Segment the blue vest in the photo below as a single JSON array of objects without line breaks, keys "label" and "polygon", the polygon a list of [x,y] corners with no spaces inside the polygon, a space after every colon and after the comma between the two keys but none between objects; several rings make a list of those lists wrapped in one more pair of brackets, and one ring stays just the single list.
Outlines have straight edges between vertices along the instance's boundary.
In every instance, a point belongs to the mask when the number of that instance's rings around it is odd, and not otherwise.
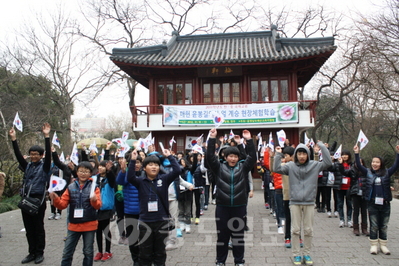
[{"label": "blue vest", "polygon": [[[90,200],[90,193],[92,184],[92,180],[87,180],[82,189],[80,189],[80,184],[76,181],[68,186],[70,196],[70,200],[69,221],[72,223],[82,223],[97,220],[97,210],[92,207]],[[83,209],[83,218],[74,218],[74,213],[75,209]]]},{"label": "blue vest", "polygon": [[47,186],[46,185],[49,180],[49,173],[44,173],[43,168],[44,161],[40,161],[36,163],[34,163],[30,162],[27,167],[25,171],[24,178],[24,184],[25,194],[27,194],[29,190],[31,185],[32,185],[32,187],[30,193],[31,197],[33,195],[39,196],[38,195],[42,196],[45,192]]}]

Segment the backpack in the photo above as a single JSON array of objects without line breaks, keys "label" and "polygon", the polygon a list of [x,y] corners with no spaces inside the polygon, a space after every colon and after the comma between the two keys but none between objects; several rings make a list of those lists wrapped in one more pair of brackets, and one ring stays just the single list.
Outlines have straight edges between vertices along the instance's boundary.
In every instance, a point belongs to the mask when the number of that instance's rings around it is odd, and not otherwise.
[{"label": "backpack", "polygon": [[101,206],[100,210],[111,210],[114,208],[115,200],[115,193],[113,188],[111,188],[109,184],[107,179],[103,179],[105,180],[101,183],[101,194],[102,208]]}]

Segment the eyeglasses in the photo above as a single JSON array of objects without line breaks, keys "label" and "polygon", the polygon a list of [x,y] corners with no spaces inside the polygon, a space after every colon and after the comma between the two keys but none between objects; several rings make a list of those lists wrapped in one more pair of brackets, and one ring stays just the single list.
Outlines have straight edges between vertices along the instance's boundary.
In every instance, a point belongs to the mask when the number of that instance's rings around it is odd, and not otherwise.
[{"label": "eyeglasses", "polygon": [[30,157],[35,156],[42,156],[38,153],[30,153],[29,155]]},{"label": "eyeglasses", "polygon": [[79,170],[78,173],[85,174],[91,174],[91,172],[89,171],[85,171]]}]

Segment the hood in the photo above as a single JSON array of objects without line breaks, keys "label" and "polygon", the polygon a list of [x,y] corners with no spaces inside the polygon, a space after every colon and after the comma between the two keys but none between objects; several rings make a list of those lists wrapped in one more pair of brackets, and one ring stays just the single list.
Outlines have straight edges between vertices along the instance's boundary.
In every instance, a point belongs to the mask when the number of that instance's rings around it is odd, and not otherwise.
[{"label": "hood", "polygon": [[308,156],[307,157],[307,162],[306,160],[305,165],[309,162],[310,158],[310,151],[309,149],[305,144],[301,143],[296,147],[294,154],[294,160],[296,164],[300,164],[299,163],[297,159],[297,153],[299,149],[305,149],[305,152],[306,150]]}]

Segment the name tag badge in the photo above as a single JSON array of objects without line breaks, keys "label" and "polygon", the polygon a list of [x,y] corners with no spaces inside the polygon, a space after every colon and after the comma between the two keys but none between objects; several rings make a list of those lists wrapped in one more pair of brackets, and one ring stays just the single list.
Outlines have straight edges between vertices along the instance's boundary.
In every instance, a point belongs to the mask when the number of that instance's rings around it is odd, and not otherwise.
[{"label": "name tag badge", "polygon": [[81,209],[75,209],[74,212],[74,218],[83,218],[83,211],[85,210]]},{"label": "name tag badge", "polygon": [[158,202],[156,201],[149,201],[148,204],[148,211],[151,212],[157,212],[158,210]]},{"label": "name tag badge", "polygon": [[376,197],[375,200],[375,204],[379,205],[383,205],[383,198],[379,197]]}]

